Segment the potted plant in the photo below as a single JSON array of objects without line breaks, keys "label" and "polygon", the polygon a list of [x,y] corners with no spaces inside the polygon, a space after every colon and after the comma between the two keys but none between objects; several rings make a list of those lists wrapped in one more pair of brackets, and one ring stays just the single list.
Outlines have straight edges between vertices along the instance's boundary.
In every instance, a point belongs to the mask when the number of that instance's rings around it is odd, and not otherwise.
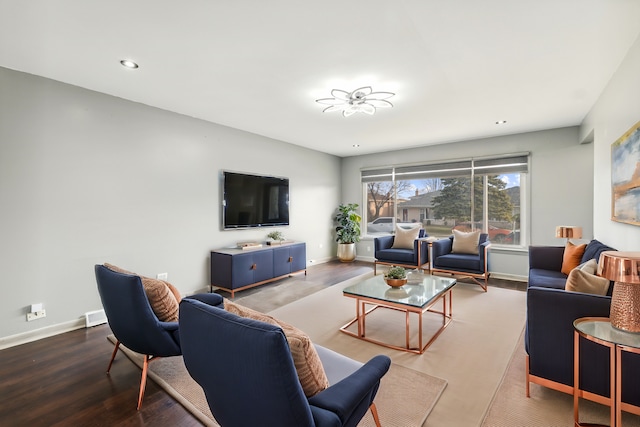
[{"label": "potted plant", "polygon": [[337,224],[336,229],[336,240],[338,243],[338,251],[337,255],[341,262],[351,262],[355,260],[356,256],[356,252],[355,243],[360,240],[360,231],[361,217],[357,212],[358,204],[353,203],[349,204],[342,204],[338,207],[336,216],[334,218]]},{"label": "potted plant", "polygon": [[396,287],[404,286],[407,282],[407,278],[406,271],[403,267],[396,266],[392,266],[388,271],[385,276],[385,281],[389,286]]},{"label": "potted plant", "polygon": [[282,232],[280,231],[271,231],[266,237],[272,239],[273,242],[266,242],[269,244],[278,244],[282,244],[282,241],[284,241],[284,236]]}]

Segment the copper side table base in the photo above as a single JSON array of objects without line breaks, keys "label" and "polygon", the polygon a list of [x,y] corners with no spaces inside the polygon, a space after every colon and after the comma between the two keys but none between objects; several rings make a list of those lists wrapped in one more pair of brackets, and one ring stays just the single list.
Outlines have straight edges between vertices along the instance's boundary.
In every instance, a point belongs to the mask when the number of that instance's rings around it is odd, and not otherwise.
[{"label": "copper side table base", "polygon": [[[360,296],[344,295],[356,299],[356,317],[352,320],[340,328],[342,332],[365,341],[393,349],[418,354],[423,354],[426,350],[446,328],[452,320],[452,289],[450,289],[441,296],[437,298],[430,304],[421,309],[413,309],[402,305],[389,302],[382,302],[376,299]],[[405,312],[405,348],[370,338],[366,336],[366,316],[378,308],[390,309]],[[427,311],[442,315],[442,325],[427,342],[423,346],[423,330],[422,325],[423,319],[423,315]],[[413,348],[410,344],[410,313],[414,313],[418,315],[418,346]],[[431,309],[438,301],[442,301],[442,311],[433,310]],[[358,322],[358,332],[356,333],[346,329]],[[366,304],[373,305],[370,309],[366,310]]]}]

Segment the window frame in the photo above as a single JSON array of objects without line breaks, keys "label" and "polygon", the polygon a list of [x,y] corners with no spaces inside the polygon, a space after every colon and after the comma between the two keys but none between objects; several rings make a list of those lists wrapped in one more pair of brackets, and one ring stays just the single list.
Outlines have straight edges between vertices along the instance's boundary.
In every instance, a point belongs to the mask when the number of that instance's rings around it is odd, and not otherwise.
[{"label": "window frame", "polygon": [[[393,195],[389,203],[393,205],[392,218],[394,230],[398,219],[399,211],[398,183],[402,181],[410,181],[422,179],[459,177],[467,172],[472,184],[477,176],[483,176],[483,210],[481,219],[474,218],[474,185],[470,185],[471,189],[470,204],[470,223],[473,227],[477,222],[482,222],[482,230],[489,230],[490,225],[489,214],[490,198],[488,188],[488,176],[501,176],[513,174],[518,174],[519,179],[520,201],[518,213],[519,228],[515,228],[515,218],[513,232],[519,232],[519,243],[504,244],[492,241],[492,245],[502,248],[515,250],[527,247],[529,240],[529,208],[530,188],[529,177],[531,157],[531,152],[522,152],[502,155],[455,159],[436,162],[399,165],[391,165],[382,167],[361,169],[362,198],[363,202],[362,223],[362,237],[371,238],[377,236],[368,232],[367,223],[374,221],[369,219],[369,190],[367,184],[373,182],[391,182]],[[428,217],[428,208],[420,208],[420,218]]]}]

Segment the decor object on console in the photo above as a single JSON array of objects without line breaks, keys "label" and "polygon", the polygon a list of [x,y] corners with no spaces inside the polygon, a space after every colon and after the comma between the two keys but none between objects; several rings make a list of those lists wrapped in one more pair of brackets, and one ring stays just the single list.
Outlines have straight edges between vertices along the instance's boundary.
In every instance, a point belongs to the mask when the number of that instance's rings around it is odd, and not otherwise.
[{"label": "decor object on console", "polygon": [[580,239],[582,238],[582,227],[574,226],[556,226],[555,235],[556,238],[566,238],[569,243],[571,238]]},{"label": "decor object on console", "polygon": [[370,86],[355,89],[352,93],[338,89],[334,89],[330,92],[333,98],[316,99],[317,103],[328,105],[322,112],[342,111],[343,117],[348,117],[355,113],[359,112],[371,115],[375,113],[377,108],[389,108],[393,106],[387,99],[396,94],[389,92],[374,92]]},{"label": "decor object on console", "polygon": [[640,333],[640,252],[628,252],[606,251],[601,253],[598,268],[598,275],[606,278],[615,282],[612,294],[610,317],[611,325],[615,328],[630,332]]},{"label": "decor object on console", "polygon": [[426,264],[429,268],[429,251],[428,236],[423,228],[415,227],[405,229],[396,225],[395,235],[387,235],[374,238],[374,275],[377,274],[377,264],[396,266],[402,266],[422,270]]},{"label": "decor object on console", "polygon": [[280,231],[271,231],[267,236],[267,238],[271,239],[271,241],[267,241],[267,244],[271,245],[272,244],[282,244],[282,243],[285,239],[283,233]]},{"label": "decor object on console", "polygon": [[355,243],[360,241],[361,227],[361,217],[357,212],[358,204],[352,203],[350,204],[341,204],[338,208],[334,220],[337,224],[335,229],[336,233],[336,240],[338,243],[337,255],[341,262],[351,262],[355,260],[356,256],[356,248]]},{"label": "decor object on console", "polygon": [[[131,350],[144,355],[137,409],[141,407],[146,385],[147,373],[149,363],[156,358],[161,357],[177,356],[181,354],[179,334],[179,325],[177,321],[166,322],[159,320],[152,308],[150,299],[145,291],[142,278],[138,275],[120,272],[103,265],[95,265],[95,273],[98,290],[109,325],[117,340],[107,370],[108,374],[121,344]],[[198,297],[211,305],[221,305],[223,301],[222,296],[215,294],[205,294]],[[148,280],[156,280],[163,287],[165,282],[154,279],[143,278]],[[169,293],[164,297],[170,299],[175,297]],[[160,300],[158,304],[163,305]]]},{"label": "decor object on console", "polygon": [[385,276],[385,281],[389,286],[394,287],[401,287],[407,283],[407,276],[406,271],[403,267],[397,266],[392,266],[387,272]]},{"label": "decor object on console", "polygon": [[[180,307],[180,315],[183,326],[181,337],[184,361],[189,373],[202,387],[213,415],[220,425],[234,427],[265,425],[274,426],[355,426],[370,409],[376,424],[380,425],[374,401],[382,378],[390,368],[390,358],[382,355],[376,356],[363,364],[320,346],[314,346],[320,358],[330,386],[312,397],[306,397],[300,383],[285,333],[280,326],[231,313],[194,300],[182,300]],[[247,402],[246,407],[237,407],[240,402]]]},{"label": "decor object on console", "polygon": [[489,264],[489,251],[491,244],[486,233],[479,233],[479,231],[467,233],[457,230],[453,230],[453,235],[448,238],[440,239],[432,242],[431,247],[432,273],[441,273],[468,277],[481,286],[484,291],[487,291],[488,280],[490,275]]},{"label": "decor object on console", "polygon": [[640,186],[640,120],[616,141],[611,145],[611,198],[611,220],[636,225],[640,225],[640,198],[639,192]]}]

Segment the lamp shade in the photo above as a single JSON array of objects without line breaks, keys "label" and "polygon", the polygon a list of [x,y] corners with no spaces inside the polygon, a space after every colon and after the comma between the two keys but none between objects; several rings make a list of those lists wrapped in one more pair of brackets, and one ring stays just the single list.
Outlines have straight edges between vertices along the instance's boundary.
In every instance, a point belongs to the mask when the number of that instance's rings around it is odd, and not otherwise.
[{"label": "lamp shade", "polygon": [[576,226],[556,226],[556,233],[555,238],[564,238],[571,239],[569,238],[582,239],[582,227]]},{"label": "lamp shade", "polygon": [[640,252],[630,252],[606,251],[601,253],[598,265],[598,275],[615,282],[612,294],[610,313],[610,322],[613,327],[628,332],[640,333]]},{"label": "lamp shade", "polygon": [[613,281],[638,284],[640,285],[640,252],[605,251],[601,253],[598,265],[598,275]]}]

